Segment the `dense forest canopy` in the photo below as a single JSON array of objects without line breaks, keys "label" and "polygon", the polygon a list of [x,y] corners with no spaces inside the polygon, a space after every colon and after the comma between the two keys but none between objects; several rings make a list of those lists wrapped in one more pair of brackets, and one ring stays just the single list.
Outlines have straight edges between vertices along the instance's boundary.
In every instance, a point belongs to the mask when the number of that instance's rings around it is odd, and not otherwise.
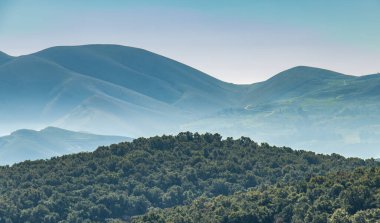
[{"label": "dense forest canopy", "polygon": [[[251,221],[264,222],[290,222],[305,222],[326,222],[332,215],[345,214],[349,218],[361,214],[369,219],[378,214],[379,202],[379,163],[374,160],[348,159],[336,154],[328,155],[321,155],[305,151],[295,151],[289,148],[271,146],[265,143],[259,144],[246,137],[236,139],[228,138],[224,139],[218,134],[201,134],[186,132],[177,135],[137,139],[133,141],[99,148],[94,152],[71,155],[32,162],[28,161],[11,166],[0,167],[0,222],[128,222],[132,221],[169,222],[197,222],[192,216],[197,215],[202,222],[241,222]],[[202,213],[204,204],[219,208],[207,213]],[[307,208],[309,215],[299,215],[296,203],[302,208]],[[337,187],[336,191],[330,192],[330,185]],[[317,213],[322,218],[314,219],[313,213]],[[359,197],[355,194],[359,191]]]},{"label": "dense forest canopy", "polygon": [[295,183],[285,184],[279,183],[275,185],[238,193],[228,196],[221,195],[213,198],[201,197],[195,200],[189,205],[176,207],[168,209],[152,209],[145,215],[134,220],[135,223],[146,222],[154,223],[161,222],[186,222],[191,223],[206,222],[210,223],[215,222],[261,222],[274,223],[294,222],[301,223],[305,222],[312,223],[374,223],[380,221],[380,169],[376,168],[364,169],[360,168],[352,172],[341,172],[330,174],[326,176],[317,176],[307,180]]}]

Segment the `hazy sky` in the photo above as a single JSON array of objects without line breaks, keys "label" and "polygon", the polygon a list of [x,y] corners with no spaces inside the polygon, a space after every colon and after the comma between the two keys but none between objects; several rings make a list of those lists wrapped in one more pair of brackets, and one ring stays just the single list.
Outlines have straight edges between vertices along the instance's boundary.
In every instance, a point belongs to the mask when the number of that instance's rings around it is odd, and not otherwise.
[{"label": "hazy sky", "polygon": [[74,45],[96,43],[106,43],[119,44],[143,48],[177,60],[194,67],[225,81],[237,83],[249,83],[261,81],[281,71],[297,65],[305,65],[325,68],[349,74],[360,75],[380,72],[380,0],[290,0],[284,1],[256,0],[159,0],[155,1],[103,0],[0,0],[0,50],[11,55],[26,54],[57,45]]}]

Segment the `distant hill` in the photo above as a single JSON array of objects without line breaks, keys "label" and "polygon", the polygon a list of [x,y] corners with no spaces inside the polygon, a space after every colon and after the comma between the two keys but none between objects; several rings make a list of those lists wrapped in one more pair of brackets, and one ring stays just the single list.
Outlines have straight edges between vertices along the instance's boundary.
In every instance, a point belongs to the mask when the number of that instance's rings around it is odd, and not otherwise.
[{"label": "distant hill", "polygon": [[175,133],[182,131],[205,132],[217,132],[227,136],[249,136],[259,141],[328,153],[336,152],[347,156],[370,157],[379,157],[380,131],[380,74],[375,74],[358,77],[318,68],[299,66],[284,71],[263,82],[247,85],[235,85],[221,81],[193,68],[160,55],[141,49],[116,45],[55,46],[29,55],[14,57],[0,53],[0,120],[2,130],[37,126],[55,126],[66,129],[91,132],[104,135],[125,135],[133,137],[148,136]]},{"label": "distant hill", "polygon": [[29,130],[25,129],[16,131],[8,136],[0,137],[0,165],[12,164],[26,160],[46,159],[55,156],[61,156],[61,155],[88,151],[92,151],[101,145],[108,145],[125,141],[130,141],[132,138],[116,136],[105,136],[79,132],[75,132],[52,127],[48,127],[40,131]]}]

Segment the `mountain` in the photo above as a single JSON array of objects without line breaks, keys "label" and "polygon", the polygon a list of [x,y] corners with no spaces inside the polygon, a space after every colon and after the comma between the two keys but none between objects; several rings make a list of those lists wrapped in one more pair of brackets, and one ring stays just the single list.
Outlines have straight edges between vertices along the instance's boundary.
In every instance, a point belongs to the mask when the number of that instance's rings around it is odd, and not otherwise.
[{"label": "mountain", "polygon": [[[236,103],[240,87],[223,82],[190,67],[159,55],[141,49],[112,45],[90,45],[73,47],[55,47],[33,54],[15,58],[0,68],[0,102],[5,105],[0,109],[1,120],[4,124],[8,121],[27,122],[31,120],[40,123],[51,124],[69,129],[83,130],[105,134],[116,134],[121,132],[125,134],[135,136],[161,133],[162,125],[167,130],[173,129],[178,132],[178,125],[194,118],[232,105]],[[102,129],[98,128],[98,121],[102,121]]]},{"label": "mountain", "polygon": [[291,99],[313,94],[317,92],[325,91],[331,88],[331,84],[337,85],[341,85],[354,78],[354,77],[323,69],[302,66],[298,66],[282,72],[263,82],[258,84],[254,84],[250,89],[248,94],[245,97],[245,102],[252,106],[268,103],[268,102],[273,103],[290,100]]},{"label": "mountain", "polygon": [[105,136],[79,132],[75,132],[53,127],[49,127],[39,131],[37,131],[24,129],[13,132],[11,135],[0,137],[0,165],[12,164],[26,160],[45,159],[66,154],[88,151],[92,151],[101,145],[108,145],[124,141],[131,141],[132,138],[116,136]]},{"label": "mountain", "polygon": [[238,137],[244,135],[253,137],[259,141],[305,149],[310,149],[324,153],[336,152],[347,156],[368,157],[378,157],[380,153],[377,148],[380,143],[379,137],[380,125],[380,96],[378,92],[380,88],[380,75],[370,75],[358,77],[346,75],[322,69],[302,66],[284,71],[263,82],[251,85],[245,95],[240,108],[225,109],[186,125],[184,128],[193,131],[200,129],[211,132],[219,132],[223,134]]},{"label": "mountain", "polygon": [[5,63],[13,59],[12,58],[12,57],[2,52],[0,52],[0,66]]},{"label": "mountain", "polygon": [[[365,212],[369,214],[380,207],[379,201],[380,163],[370,160],[363,160],[355,158],[345,158],[336,154],[330,156],[304,151],[297,151],[284,147],[274,147],[265,143],[259,144],[246,137],[236,139],[228,138],[224,139],[218,134],[201,134],[185,132],[177,135],[135,139],[131,142],[101,147],[93,152],[76,154],[45,160],[18,163],[10,167],[0,167],[0,192],[1,222],[134,222],[136,216],[147,214],[136,222],[257,222],[265,223],[276,222],[276,218],[284,217],[284,222],[351,222],[349,221],[327,221],[336,210],[346,211],[348,216]],[[363,220],[370,217],[361,216],[357,222],[377,222]],[[258,216],[258,221],[252,216]],[[173,212],[171,208],[179,210]]]},{"label": "mountain", "polygon": [[229,91],[235,87],[225,83],[190,67],[159,55],[141,49],[111,45],[89,45],[91,46],[67,47],[55,47],[33,54],[36,56],[53,62],[71,71],[127,88],[156,100],[179,107],[191,109],[189,102],[196,100],[207,102],[207,107],[212,108],[227,103],[220,100],[219,96],[228,96]]},{"label": "mountain", "polygon": [[295,67],[284,71],[263,82],[247,85],[237,85],[223,82],[184,64],[142,49],[116,45],[85,45],[53,47],[28,55],[13,57],[1,54],[0,60],[5,61],[0,66],[0,121],[2,129],[38,128],[42,126],[55,126],[66,129],[91,132],[104,135],[124,135],[134,137],[176,133],[181,131],[216,132],[233,137],[250,136],[258,141],[327,153],[337,152],[347,156],[370,157],[379,157],[380,129],[380,74],[375,74],[358,77],[318,68],[303,66]]}]

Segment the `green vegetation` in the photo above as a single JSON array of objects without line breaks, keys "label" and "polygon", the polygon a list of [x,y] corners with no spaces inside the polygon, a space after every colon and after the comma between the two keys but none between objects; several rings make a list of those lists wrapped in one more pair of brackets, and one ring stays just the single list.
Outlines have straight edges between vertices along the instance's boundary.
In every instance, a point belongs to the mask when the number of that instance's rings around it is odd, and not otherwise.
[{"label": "green vegetation", "polygon": [[[330,156],[303,151],[294,151],[289,148],[272,147],[265,143],[260,145],[245,137],[235,140],[228,138],[224,140],[217,134],[198,135],[187,132],[178,135],[136,139],[132,142],[98,148],[95,152],[65,156],[45,161],[24,162],[10,167],[0,167],[0,222],[115,222],[144,221],[148,219],[155,223],[158,218],[162,222],[196,222],[193,217],[198,216],[201,222],[238,222],[254,219],[251,213],[260,218],[259,222],[270,222],[274,219],[288,223],[294,217],[294,222],[300,222],[307,217],[313,222],[322,222],[326,219],[339,214],[350,216],[362,215],[369,219],[376,217],[379,197],[379,163],[373,160],[350,159],[334,154]],[[211,204],[218,208],[205,214],[200,205]],[[330,193],[330,185],[338,184],[336,190]],[[302,208],[308,211],[305,216],[301,216]],[[321,220],[315,220],[314,216],[321,216]],[[229,208],[228,203],[237,208]],[[143,217],[135,217],[148,213]],[[353,171],[353,175],[346,174]]]},{"label": "green vegetation", "polygon": [[190,205],[177,207],[169,209],[152,209],[145,215],[134,220],[135,223],[144,222],[159,223],[168,222],[186,222],[190,223],[207,222],[226,222],[241,223],[245,222],[270,223],[296,222],[321,223],[374,223],[380,221],[380,168],[363,169],[355,169],[354,173],[340,172],[323,176],[317,176],[305,181],[289,184],[291,185],[278,183],[274,186],[264,187],[246,192],[242,192],[231,196],[218,196],[214,198],[210,198],[202,197],[197,199]]}]

